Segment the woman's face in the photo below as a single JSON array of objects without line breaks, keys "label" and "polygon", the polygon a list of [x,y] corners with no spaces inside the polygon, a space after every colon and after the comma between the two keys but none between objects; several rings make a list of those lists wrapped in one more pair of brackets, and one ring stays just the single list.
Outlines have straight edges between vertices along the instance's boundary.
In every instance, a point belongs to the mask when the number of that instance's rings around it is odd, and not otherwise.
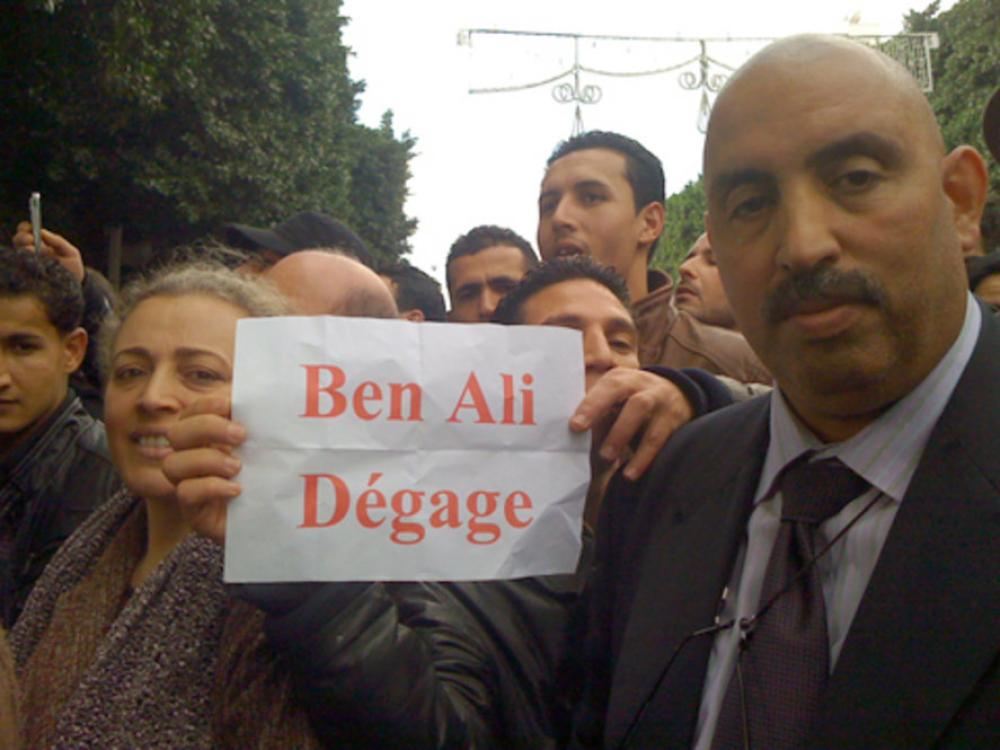
[{"label": "woman's face", "polygon": [[232,374],[236,321],[248,315],[244,309],[207,294],[151,297],[137,305],[123,322],[114,343],[105,402],[105,418],[111,454],[125,484],[133,494],[146,499],[173,498],[173,488],[161,471],[161,461],[171,450],[166,438],[167,431],[177,420],[182,409],[196,399],[207,395],[229,397]]}]

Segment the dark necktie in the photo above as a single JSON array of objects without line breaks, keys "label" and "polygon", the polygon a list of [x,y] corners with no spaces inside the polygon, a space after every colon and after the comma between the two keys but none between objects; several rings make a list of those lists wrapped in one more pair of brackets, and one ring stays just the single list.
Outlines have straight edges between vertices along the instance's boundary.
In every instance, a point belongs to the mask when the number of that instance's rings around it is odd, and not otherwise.
[{"label": "dark necktie", "polygon": [[[735,668],[725,694],[712,747],[716,750],[750,747],[756,750],[787,750],[803,747],[826,685],[829,671],[829,645],[820,574],[814,563],[816,528],[870,486],[836,458],[810,462],[807,455],[787,466],[779,480],[782,502],[782,520],[764,578],[757,618],[737,656],[743,684],[742,698]],[[746,743],[743,714],[745,708],[749,739]]]}]

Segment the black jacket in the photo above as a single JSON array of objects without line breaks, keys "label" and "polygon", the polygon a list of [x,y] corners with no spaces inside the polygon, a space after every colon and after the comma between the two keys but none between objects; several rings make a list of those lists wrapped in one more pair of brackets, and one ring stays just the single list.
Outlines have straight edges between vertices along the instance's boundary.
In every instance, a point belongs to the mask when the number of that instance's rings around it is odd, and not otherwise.
[{"label": "black jacket", "polygon": [[[265,625],[268,642],[290,666],[296,698],[307,712],[314,729],[326,746],[341,748],[556,748],[568,740],[568,708],[563,675],[567,630],[578,591],[578,576],[564,575],[516,580],[450,583],[367,583],[255,585],[238,587],[239,595],[269,612]],[[589,539],[585,539],[584,558],[589,561]]]},{"label": "black jacket", "polygon": [[9,630],[17,618],[36,580],[58,547],[100,502],[112,495],[119,488],[119,480],[108,454],[104,426],[88,414],[71,390],[58,410],[42,424],[10,454],[0,459],[0,525],[11,546],[6,564],[0,562],[0,611],[4,626]]},{"label": "black jacket", "polygon": [[[1000,488],[1000,320],[981,307],[983,324],[974,352],[928,440],[853,619],[805,747],[814,750],[925,748],[1000,748]],[[617,475],[606,494],[589,591],[591,602],[585,654],[588,675],[574,726],[574,748],[690,748],[695,734],[720,596],[728,582],[746,530],[769,441],[769,399],[754,399],[679,429],[641,480],[630,484]]]},{"label": "black jacket", "polygon": [[83,363],[71,376],[70,382],[86,410],[96,419],[103,418],[103,379],[100,369],[98,344],[101,328],[114,306],[114,299],[110,287],[103,287],[96,279],[94,274],[88,268],[82,286],[84,301],[84,312],[81,324],[88,334],[89,343]]}]

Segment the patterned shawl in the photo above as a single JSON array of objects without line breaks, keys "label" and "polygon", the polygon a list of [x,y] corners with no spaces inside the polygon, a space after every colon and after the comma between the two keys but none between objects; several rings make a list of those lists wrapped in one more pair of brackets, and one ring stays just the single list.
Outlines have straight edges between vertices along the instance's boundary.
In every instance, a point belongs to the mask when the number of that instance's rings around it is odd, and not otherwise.
[{"label": "patterned shawl", "polygon": [[294,702],[290,676],[280,658],[269,649],[263,633],[263,613],[226,595],[222,581],[222,548],[193,534],[180,543],[130,595],[131,574],[143,556],[146,543],[145,504],[123,491],[99,508],[63,545],[38,581],[10,637],[21,685],[22,733],[26,747],[175,748],[314,748],[318,746],[304,714]]},{"label": "patterned shawl", "polygon": [[22,692],[23,736],[27,747],[83,747],[210,748],[213,683],[221,634],[230,605],[222,584],[222,551],[216,544],[193,535],[184,540],[129,597],[128,590],[131,574],[144,553],[146,528],[145,504],[122,492],[98,509],[64,544],[40,578],[11,636]]},{"label": "patterned shawl", "polygon": [[0,750],[16,750],[20,747],[19,736],[18,718],[19,714],[15,672],[13,659],[7,640],[7,633],[0,627]]}]

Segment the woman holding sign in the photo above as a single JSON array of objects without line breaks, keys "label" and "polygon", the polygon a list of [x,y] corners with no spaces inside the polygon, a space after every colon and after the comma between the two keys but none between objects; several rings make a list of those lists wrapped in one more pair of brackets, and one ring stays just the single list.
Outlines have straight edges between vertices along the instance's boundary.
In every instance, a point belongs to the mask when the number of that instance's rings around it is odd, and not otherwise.
[{"label": "woman holding sign", "polygon": [[[118,318],[105,325],[104,351],[108,374],[106,401],[107,433],[112,456],[127,489],[106,501],[65,543],[42,575],[11,637],[22,690],[23,735],[26,747],[201,747],[236,746],[308,747],[315,743],[304,719],[297,719],[263,640],[260,614],[227,596],[223,586],[221,548],[191,533],[179,512],[172,484],[163,475],[160,462],[171,451],[165,435],[191,401],[203,396],[229,394],[236,323],[240,318],[281,314],[285,308],[281,296],[262,283],[213,266],[188,266],[165,271],[128,289],[123,296]],[[231,654],[260,658],[261,669],[275,679],[241,695],[243,723],[232,736],[218,720]]]},{"label": "woman holding sign", "polygon": [[[313,721],[315,730],[329,747],[412,748],[488,747],[513,748],[557,748],[568,742],[569,707],[574,691],[565,647],[580,579],[564,575],[503,580],[413,583],[397,582],[305,584],[289,583],[245,586],[242,593],[268,611],[267,638],[292,668],[297,695]],[[192,406],[168,435],[175,452],[165,460],[165,471],[178,485],[178,497],[199,532],[220,540],[226,533],[227,503],[240,493],[239,464],[219,446],[239,446],[248,431],[229,419],[229,402],[207,397]],[[630,387],[623,396],[605,401],[614,405],[636,393],[646,415],[671,411],[672,384],[661,377],[636,370],[634,337],[623,337],[621,326],[630,327],[622,283],[608,280],[599,269],[549,267],[546,290],[565,284],[583,285],[595,295],[571,317],[592,332],[585,340],[589,395],[621,394],[621,390],[600,385],[605,374]],[[538,323],[518,315],[516,323]],[[628,445],[631,434],[619,437]],[[660,429],[661,442],[669,431]]]}]

